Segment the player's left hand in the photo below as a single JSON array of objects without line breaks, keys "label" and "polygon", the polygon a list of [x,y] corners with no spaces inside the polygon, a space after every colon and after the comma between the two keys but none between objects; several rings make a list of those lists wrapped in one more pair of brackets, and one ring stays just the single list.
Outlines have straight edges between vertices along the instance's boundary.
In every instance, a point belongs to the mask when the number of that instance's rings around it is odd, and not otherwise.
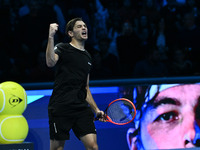
[{"label": "player's left hand", "polygon": [[106,122],[106,116],[104,112],[103,111],[99,111],[96,113],[96,117],[97,117],[99,121]]}]

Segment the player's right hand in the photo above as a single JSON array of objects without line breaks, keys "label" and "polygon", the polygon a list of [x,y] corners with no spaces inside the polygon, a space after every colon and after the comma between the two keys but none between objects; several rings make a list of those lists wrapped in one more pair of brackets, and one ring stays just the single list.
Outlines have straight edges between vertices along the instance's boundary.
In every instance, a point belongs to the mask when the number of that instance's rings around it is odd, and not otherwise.
[{"label": "player's right hand", "polygon": [[52,23],[51,25],[50,23],[49,32],[49,37],[53,38],[58,29],[58,26],[60,26],[56,23]]}]

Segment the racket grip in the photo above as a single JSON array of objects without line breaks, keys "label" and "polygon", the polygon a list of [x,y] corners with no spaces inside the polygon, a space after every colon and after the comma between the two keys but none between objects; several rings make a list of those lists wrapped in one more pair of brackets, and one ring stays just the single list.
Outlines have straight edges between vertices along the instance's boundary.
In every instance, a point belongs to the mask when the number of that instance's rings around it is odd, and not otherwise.
[{"label": "racket grip", "polygon": [[101,114],[99,114],[94,118],[94,121],[100,120],[98,119],[101,118]]}]

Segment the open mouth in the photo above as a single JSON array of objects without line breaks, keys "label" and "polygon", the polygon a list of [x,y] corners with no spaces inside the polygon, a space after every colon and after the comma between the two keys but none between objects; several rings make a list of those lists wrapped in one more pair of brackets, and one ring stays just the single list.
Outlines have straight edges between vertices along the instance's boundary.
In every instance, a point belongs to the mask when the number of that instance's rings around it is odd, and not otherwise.
[{"label": "open mouth", "polygon": [[83,34],[81,35],[86,36],[87,34],[87,32],[85,31],[81,33]]}]

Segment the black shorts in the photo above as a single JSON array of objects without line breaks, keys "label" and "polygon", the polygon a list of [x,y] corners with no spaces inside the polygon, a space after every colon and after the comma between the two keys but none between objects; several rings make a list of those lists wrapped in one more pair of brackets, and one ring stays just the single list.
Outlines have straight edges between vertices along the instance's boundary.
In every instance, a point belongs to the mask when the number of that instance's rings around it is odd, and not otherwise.
[{"label": "black shorts", "polygon": [[51,116],[53,115],[49,114],[49,123],[50,139],[53,140],[69,140],[70,138],[70,136],[69,131],[72,129],[77,138],[80,140],[80,137],[92,133],[96,134],[96,129],[94,123],[94,114],[89,111],[86,111],[86,112],[79,114],[81,115],[67,116],[60,116],[62,117],[56,116]]}]

